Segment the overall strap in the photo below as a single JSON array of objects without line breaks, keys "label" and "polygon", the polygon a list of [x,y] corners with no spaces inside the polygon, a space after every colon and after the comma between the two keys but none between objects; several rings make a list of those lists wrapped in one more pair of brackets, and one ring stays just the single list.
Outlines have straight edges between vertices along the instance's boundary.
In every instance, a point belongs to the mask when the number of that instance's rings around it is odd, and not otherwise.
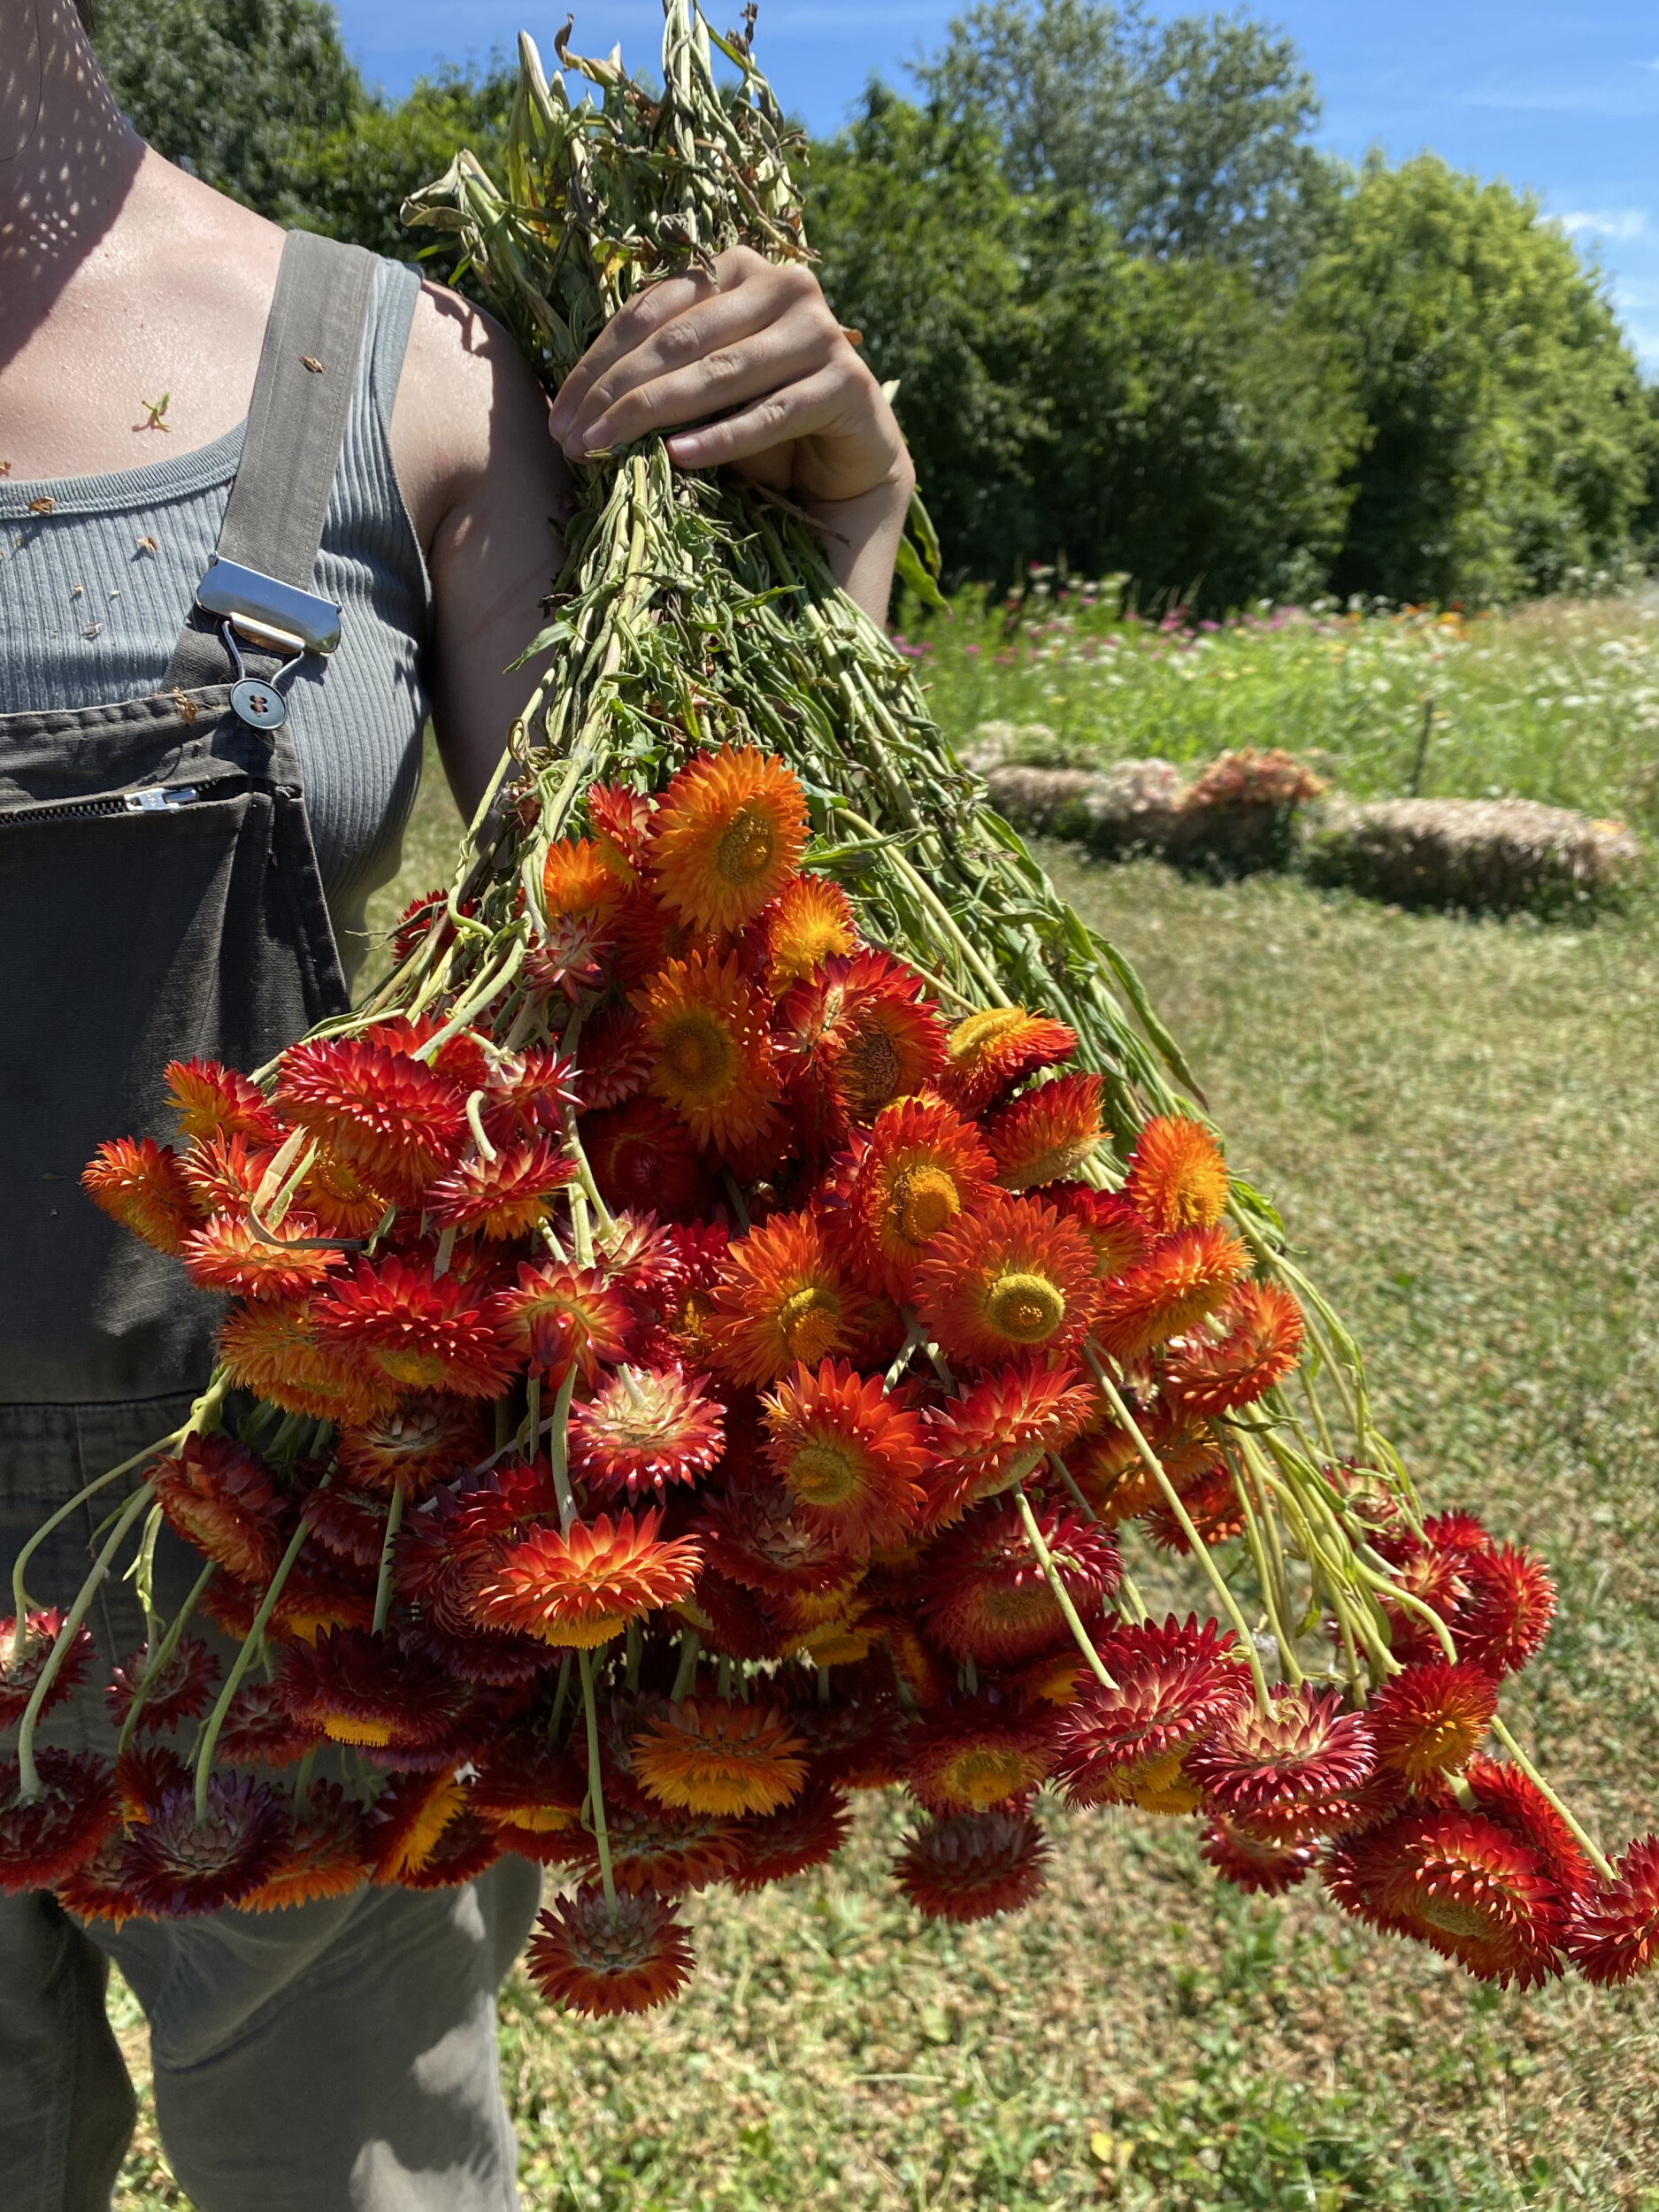
[{"label": "overall strap", "polygon": [[[373,294],[374,258],[362,248],[296,230],[285,241],[248,418],[243,449],[218,543],[217,558],[278,588],[263,595],[280,608],[284,586],[291,595],[309,595],[356,383]],[[217,634],[221,616],[196,606],[186,620],[161,689],[204,687],[226,680],[227,656]]]}]

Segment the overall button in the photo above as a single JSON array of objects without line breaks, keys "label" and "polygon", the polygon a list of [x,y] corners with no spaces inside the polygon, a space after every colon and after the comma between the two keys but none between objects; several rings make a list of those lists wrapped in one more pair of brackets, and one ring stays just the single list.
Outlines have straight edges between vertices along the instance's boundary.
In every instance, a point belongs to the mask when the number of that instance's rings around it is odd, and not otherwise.
[{"label": "overall button", "polygon": [[249,726],[263,731],[276,730],[287,721],[288,710],[287,701],[272,685],[245,677],[234,684],[230,690],[229,703],[234,713]]}]

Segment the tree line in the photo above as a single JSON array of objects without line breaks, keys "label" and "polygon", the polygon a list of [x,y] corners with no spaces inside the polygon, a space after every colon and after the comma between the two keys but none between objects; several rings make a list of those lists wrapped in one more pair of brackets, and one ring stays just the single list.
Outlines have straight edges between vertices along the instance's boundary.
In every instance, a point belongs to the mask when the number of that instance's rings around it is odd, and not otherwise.
[{"label": "tree line", "polygon": [[[1455,172],[1433,155],[1345,167],[1317,149],[1317,93],[1288,39],[1236,16],[1150,20],[1135,0],[981,0],[957,18],[904,93],[873,78],[848,127],[810,150],[808,225],[828,296],[895,396],[953,576],[1004,582],[1033,560],[1131,576],[1140,598],[1215,610],[1327,591],[1401,601],[1483,603],[1547,592],[1645,560],[1659,531],[1659,417],[1599,274],[1525,195]],[[490,165],[507,121],[511,73],[443,72],[396,103],[364,87],[324,0],[106,0],[97,42],[119,100],[150,143],[273,217],[414,258],[397,207],[465,142]]]}]

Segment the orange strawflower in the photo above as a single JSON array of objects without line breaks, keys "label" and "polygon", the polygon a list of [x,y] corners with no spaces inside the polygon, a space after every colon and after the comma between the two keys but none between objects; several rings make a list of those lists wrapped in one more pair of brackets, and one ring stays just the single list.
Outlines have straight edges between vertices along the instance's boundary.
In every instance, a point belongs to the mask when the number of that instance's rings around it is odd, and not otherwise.
[{"label": "orange strawflower", "polygon": [[675,776],[662,796],[651,823],[647,858],[660,903],[671,914],[698,929],[736,931],[758,916],[795,873],[805,846],[808,825],[805,795],[797,780],[780,760],[751,748],[727,747],[694,759]]},{"label": "orange strawflower", "polygon": [[1172,1397],[1194,1414],[1210,1416],[1253,1403],[1294,1366],[1300,1354],[1304,1328],[1300,1307],[1292,1294],[1278,1285],[1251,1281],[1239,1286],[1212,1317],[1212,1326],[1221,1333],[1219,1341],[1196,1335],[1172,1350],[1164,1385]]},{"label": "orange strawflower", "polygon": [[848,1348],[854,1324],[853,1302],[841,1274],[830,1256],[818,1219],[810,1213],[777,1215],[733,1245],[716,1286],[713,1311],[707,1326],[712,1354],[721,1372],[740,1383],[764,1384],[775,1381],[798,1362],[810,1366]]},{"label": "orange strawflower", "polygon": [[277,1870],[243,1902],[242,1910],[268,1911],[351,1893],[365,1881],[367,1870],[363,1848],[364,1822],[359,1808],[336,1784],[315,1783],[296,1809],[291,1832]]},{"label": "orange strawflower", "polygon": [[466,1809],[466,1786],[455,1778],[453,1769],[441,1769],[435,1772],[396,1774],[376,1800],[365,1840],[373,1855],[373,1878],[378,1885],[396,1885],[429,1864],[447,1829]]},{"label": "orange strawflower", "polygon": [[947,1066],[940,1086],[965,1115],[976,1116],[1039,1070],[1064,1062],[1077,1050],[1077,1034],[1067,1026],[1018,1007],[1001,1007],[970,1015],[953,1027],[947,1041]]},{"label": "orange strawflower", "polygon": [[815,1371],[799,1364],[764,1402],[767,1459],[788,1491],[803,1522],[822,1528],[849,1550],[898,1543],[914,1522],[922,1494],[917,1484],[926,1459],[918,1417],[895,1407],[879,1376],[865,1379],[847,1363],[825,1360]]},{"label": "orange strawflower", "polygon": [[289,1532],[280,1500],[265,1463],[248,1448],[222,1434],[195,1433],[186,1439],[177,1456],[159,1460],[150,1471],[157,1500],[174,1531],[238,1578],[265,1584],[279,1562]]},{"label": "orange strawflower", "polygon": [[397,1391],[428,1389],[464,1397],[496,1397],[505,1388],[514,1369],[509,1348],[472,1286],[453,1272],[435,1277],[430,1265],[388,1258],[376,1265],[360,1259],[351,1277],[313,1302],[311,1317],[320,1344],[382,1378]]},{"label": "orange strawflower", "polygon": [[180,1253],[189,1279],[200,1287],[256,1299],[287,1299],[299,1296],[344,1265],[344,1257],[338,1250],[314,1241],[318,1225],[307,1216],[290,1214],[265,1238],[257,1234],[250,1220],[220,1212],[184,1238]]},{"label": "orange strawflower", "polygon": [[498,1294],[493,1309],[496,1325],[508,1346],[532,1366],[560,1380],[572,1362],[588,1382],[595,1379],[601,1363],[614,1363],[624,1356],[634,1326],[634,1317],[624,1295],[607,1281],[604,1271],[561,1262],[535,1266],[521,1263],[514,1287]]},{"label": "orange strawflower", "polygon": [[728,1816],[772,1813],[797,1796],[808,1773],[804,1743],[774,1709],[726,1701],[687,1699],[649,1722],[646,1731],[633,1739],[633,1772],[641,1787],[660,1804],[696,1813]]},{"label": "orange strawflower", "polygon": [[587,803],[591,833],[614,869],[632,887],[645,864],[655,803],[650,797],[625,786],[595,783],[588,788]]},{"label": "orange strawflower", "polygon": [[346,1040],[303,1041],[284,1054],[279,1069],[277,1102],[291,1119],[323,1138],[330,1150],[389,1195],[412,1202],[457,1159],[468,1134],[465,1093],[454,1080],[373,1035]]},{"label": "orange strawflower", "polygon": [[[1071,1640],[1069,1623],[1028,1540],[1022,1517],[1010,1500],[979,1507],[931,1551],[925,1624],[933,1641],[955,1657],[991,1664],[1023,1662]],[[1085,1627],[1102,1617],[1104,1603],[1121,1578],[1121,1562],[1116,1540],[1105,1530],[1079,1517],[1068,1505],[1043,1504],[1035,1515],[1060,1581]]]},{"label": "orange strawflower", "polygon": [[1158,1243],[1146,1260],[1099,1288],[1095,1330],[1102,1342],[1118,1360],[1133,1361],[1156,1345],[1186,1333],[1223,1304],[1250,1263],[1243,1244],[1217,1225],[1184,1230]]},{"label": "orange strawflower", "polygon": [[1094,1251],[1096,1273],[1106,1279],[1120,1274],[1147,1257],[1152,1240],[1144,1222],[1123,1194],[1102,1192],[1082,1184],[1049,1190],[1048,1199],[1059,1211],[1079,1223]]},{"label": "orange strawflower", "polygon": [[176,1153],[150,1139],[121,1138],[102,1145],[81,1177],[82,1187],[104,1212],[154,1248],[176,1256],[197,1220],[191,1188],[182,1174]]},{"label": "orange strawflower", "polygon": [[217,1133],[194,1139],[179,1158],[179,1170],[194,1199],[197,1211],[204,1219],[220,1213],[244,1214],[253,1200],[273,1155],[269,1148],[251,1147],[246,1134]]},{"label": "orange strawflower", "polygon": [[696,951],[685,961],[671,961],[638,996],[653,1061],[649,1088],[674,1110],[700,1146],[753,1143],[767,1131],[779,1093],[773,1073],[765,996],[745,979],[735,954],[722,961]]},{"label": "orange strawflower", "polygon": [[603,917],[615,909],[631,887],[630,873],[614,846],[581,837],[557,841],[549,847],[542,867],[542,908],[549,920]]},{"label": "orange strawflower", "polygon": [[931,1417],[926,1436],[933,1460],[926,1479],[925,1525],[933,1530],[958,1519],[970,1505],[1032,1472],[1048,1451],[1060,1451],[1075,1438],[1090,1417],[1093,1392],[1079,1385],[1075,1368],[1046,1368],[1038,1357],[1029,1356],[980,1378]]},{"label": "orange strawflower", "polygon": [[622,1632],[629,1618],[679,1601],[688,1594],[703,1560],[699,1546],[691,1539],[657,1542],[658,1514],[623,1512],[614,1524],[603,1514],[592,1525],[575,1521],[565,1536],[550,1528],[534,1529],[522,1541],[498,1546],[472,1601],[472,1614],[482,1626],[516,1630],[556,1646],[592,1648]]},{"label": "orange strawflower", "polygon": [[1473,1664],[1432,1660],[1411,1664],[1384,1682],[1365,1709],[1380,1764],[1404,1775],[1415,1786],[1431,1775],[1462,1769],[1479,1748],[1497,1710],[1497,1679]]},{"label": "orange strawflower", "polygon": [[934,1098],[908,1099],[885,1109],[877,1118],[853,1185],[850,1208],[864,1233],[864,1254],[870,1279],[898,1301],[909,1298],[916,1270],[933,1238],[985,1195],[994,1175],[994,1163],[977,1131],[949,1107]]},{"label": "orange strawflower", "polygon": [[1161,1117],[1148,1121],[1142,1128],[1130,1161],[1123,1192],[1156,1235],[1167,1236],[1182,1230],[1212,1225],[1220,1219],[1229,1194],[1225,1164],[1211,1135],[1201,1124],[1178,1117]]},{"label": "orange strawflower", "polygon": [[219,1352],[234,1385],[287,1410],[354,1426],[390,1408],[397,1395],[389,1380],[350,1357],[322,1346],[314,1332],[310,1305],[302,1301],[262,1301],[232,1311],[220,1329]]},{"label": "orange strawflower", "polygon": [[1098,1075],[1076,1073],[1062,1076],[1023,1095],[1001,1110],[987,1125],[984,1136],[996,1164],[996,1180],[1005,1188],[1019,1191],[1075,1179],[1098,1149],[1102,1137],[1101,1113],[1102,1079]]},{"label": "orange strawflower", "polygon": [[651,2009],[674,1998],[689,1978],[694,1961],[689,1942],[669,1906],[649,1890],[620,1893],[613,1910],[596,1886],[557,1900],[552,1909],[541,1912],[526,1953],[526,1971],[547,2001],[588,2017],[598,2018]]},{"label": "orange strawflower", "polygon": [[799,877],[785,887],[764,920],[767,987],[774,997],[780,997],[793,984],[812,976],[830,957],[853,953],[858,941],[851,904],[840,887],[822,877],[809,875]]},{"label": "orange strawflower", "polygon": [[918,1271],[915,1294],[922,1320],[949,1358],[973,1365],[997,1365],[1023,1352],[1041,1350],[1047,1357],[1072,1350],[1089,1325],[1095,1290],[1091,1248],[1078,1225],[1033,1199],[997,1196],[937,1236]]},{"label": "orange strawflower", "polygon": [[191,1140],[242,1134],[261,1148],[280,1143],[282,1132],[262,1091],[245,1076],[214,1061],[173,1061],[164,1071],[164,1079],[174,1102],[180,1135]]},{"label": "orange strawflower", "polygon": [[933,1812],[984,1811],[1020,1798],[1046,1778],[1054,1762],[1053,1709],[1025,1710],[982,1696],[924,1716],[912,1740],[903,1778],[918,1801]]},{"label": "orange strawflower", "polygon": [[[299,1202],[317,1220],[321,1234],[345,1239],[366,1238],[378,1228],[387,1212],[387,1202],[358,1169],[321,1147],[300,1186]],[[261,1155],[261,1171],[265,1162]]]}]

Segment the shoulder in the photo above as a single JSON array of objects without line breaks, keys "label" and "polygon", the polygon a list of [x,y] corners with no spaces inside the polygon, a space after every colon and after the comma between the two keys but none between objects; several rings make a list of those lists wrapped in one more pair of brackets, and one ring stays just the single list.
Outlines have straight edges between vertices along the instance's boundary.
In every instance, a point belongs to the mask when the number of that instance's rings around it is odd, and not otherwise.
[{"label": "shoulder", "polygon": [[480,496],[514,487],[542,507],[562,505],[566,482],[560,457],[547,428],[547,401],[532,372],[509,334],[488,314],[448,288],[424,280],[415,310],[391,426],[393,457],[404,497],[424,548],[430,553],[448,518]]}]

